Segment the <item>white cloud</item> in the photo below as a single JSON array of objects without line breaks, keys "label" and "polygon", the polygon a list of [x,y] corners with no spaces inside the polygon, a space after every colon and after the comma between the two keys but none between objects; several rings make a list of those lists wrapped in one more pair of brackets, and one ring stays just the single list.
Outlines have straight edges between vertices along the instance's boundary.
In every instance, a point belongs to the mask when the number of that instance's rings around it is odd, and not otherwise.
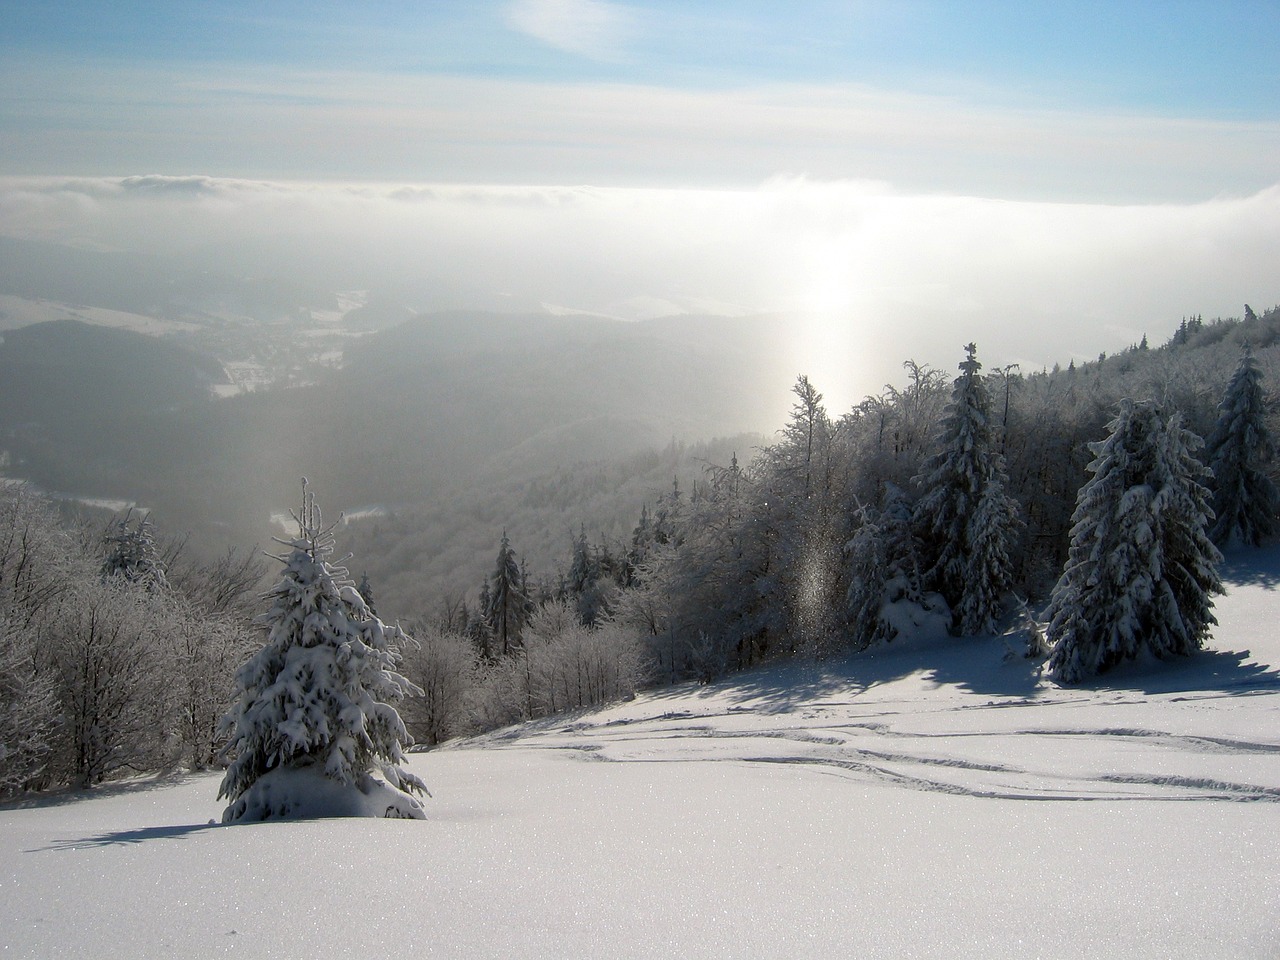
[{"label": "white cloud", "polygon": [[48,65],[29,60],[0,67],[0,77],[16,86],[13,100],[54,105],[52,121],[0,132],[5,171],[130,173],[203,171],[245,177],[528,183],[748,187],[780,174],[805,174],[820,180],[882,180],[905,192],[965,193],[1004,198],[1119,201],[1200,200],[1223,194],[1251,194],[1275,182],[1280,124],[1018,109],[968,99],[911,95],[856,85],[774,84],[724,89],[681,89],[651,85],[535,82],[489,77],[309,71],[212,65],[112,68],[102,65]]},{"label": "white cloud", "polygon": [[1016,361],[1028,370],[1124,348],[1147,334],[1159,343],[1185,315],[1230,316],[1280,303],[1280,185],[1247,197],[1164,205],[1053,204],[897,193],[882,183],[775,179],[755,189],[733,191],[346,183],[275,183],[207,178],[23,179],[0,179],[0,227],[5,233],[85,246],[133,249],[182,259],[209,270],[313,280],[330,288],[384,291],[416,308],[561,309],[642,319],[660,313],[801,311],[810,318],[797,327],[794,355],[779,358],[779,379],[807,371],[837,408],[900,378],[900,361],[909,357],[952,371],[966,342],[975,339],[989,368]]},{"label": "white cloud", "polygon": [[636,17],[629,9],[605,0],[513,0],[507,7],[505,17],[508,26],[563,51],[598,60],[613,60],[621,55],[636,26]]}]

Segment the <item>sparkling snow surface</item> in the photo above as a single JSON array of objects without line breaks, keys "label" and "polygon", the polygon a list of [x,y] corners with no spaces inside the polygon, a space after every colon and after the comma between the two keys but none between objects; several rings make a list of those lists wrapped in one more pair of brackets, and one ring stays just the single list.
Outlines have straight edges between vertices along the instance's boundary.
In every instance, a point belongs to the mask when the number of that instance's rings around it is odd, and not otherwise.
[{"label": "sparkling snow surface", "polygon": [[1040,682],[1026,661],[1001,662],[1005,641],[932,639],[828,664],[782,666],[707,687],[658,691],[604,712],[537,723],[410,759],[432,790],[427,822],[351,820],[218,826],[217,774],[137,782],[0,810],[0,956],[7,957],[846,957],[1264,957],[1280,949],[1280,549],[1232,555],[1212,652],[1176,664],[1127,666],[1089,689],[1062,689]]}]

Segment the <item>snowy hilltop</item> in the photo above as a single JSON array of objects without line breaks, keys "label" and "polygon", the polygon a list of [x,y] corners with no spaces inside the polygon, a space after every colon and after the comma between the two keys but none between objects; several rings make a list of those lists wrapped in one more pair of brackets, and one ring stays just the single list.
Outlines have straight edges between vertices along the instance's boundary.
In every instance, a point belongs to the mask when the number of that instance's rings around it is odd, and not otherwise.
[{"label": "snowy hilltop", "polygon": [[[0,809],[0,859],[8,870],[0,911],[0,938],[13,956],[173,957],[359,957],[394,929],[397,943],[454,958],[691,957],[1248,957],[1272,955],[1280,930],[1274,892],[1280,887],[1280,644],[1272,628],[1280,548],[1228,553],[1214,648],[1169,664],[1124,664],[1103,683],[1064,689],[1045,680],[1036,662],[1003,654],[1020,636],[957,642],[941,633],[818,664],[791,661],[709,683],[655,690],[607,709],[533,721],[408,757],[404,767],[433,786],[429,818],[422,822],[352,819],[217,827],[216,773],[108,785],[81,799],[57,798]],[[400,890],[372,910],[352,890],[383,890]]]}]

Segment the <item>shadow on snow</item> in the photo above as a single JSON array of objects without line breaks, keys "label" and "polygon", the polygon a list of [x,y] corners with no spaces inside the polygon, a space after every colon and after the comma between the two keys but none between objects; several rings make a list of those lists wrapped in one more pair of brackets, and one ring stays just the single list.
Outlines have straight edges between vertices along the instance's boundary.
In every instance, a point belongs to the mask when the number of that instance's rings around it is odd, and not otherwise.
[{"label": "shadow on snow", "polygon": [[147,841],[161,839],[183,839],[195,833],[219,827],[222,825],[212,821],[203,824],[173,825],[150,827],[108,832],[85,838],[56,841],[48,846],[27,851],[32,853],[52,850],[59,851],[72,851],[83,848],[96,848],[112,846],[126,846],[140,844]]}]

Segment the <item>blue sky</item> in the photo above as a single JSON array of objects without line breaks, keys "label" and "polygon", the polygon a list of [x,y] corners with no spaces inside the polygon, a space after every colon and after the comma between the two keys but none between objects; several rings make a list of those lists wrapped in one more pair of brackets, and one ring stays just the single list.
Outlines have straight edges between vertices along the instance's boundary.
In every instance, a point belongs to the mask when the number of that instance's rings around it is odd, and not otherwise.
[{"label": "blue sky", "polygon": [[1273,43],[1280,27],[1280,6],[1270,2],[1125,2],[1063,3],[897,0],[837,2],[494,2],[244,3],[154,2],[8,2],[2,49],[47,58],[50,70],[60,61],[99,60],[104,70],[119,63],[261,65],[318,70],[354,69],[397,73],[453,73],[545,80],[607,81],[682,86],[751,84],[766,81],[863,83],[922,93],[960,93],[1046,100],[1065,106],[1152,110],[1161,114],[1276,119],[1280,95]]},{"label": "blue sky", "polygon": [[1270,1],[1061,3],[880,0],[799,3],[548,0],[335,3],[9,2],[0,39],[0,174],[202,173],[220,176],[504,183],[596,183],[619,186],[747,186],[778,175],[889,181],[904,189],[1042,199],[1187,200],[1260,190],[1273,182],[1280,139],[1279,4]]},{"label": "blue sky", "polygon": [[794,356],[778,358],[783,383],[806,371],[838,407],[899,378],[904,357],[953,370],[963,344],[976,339],[987,365],[1037,368],[1166,337],[1184,315],[1231,316],[1280,303],[1280,1],[1071,3],[892,0],[800,3],[562,0],[423,0],[419,2],[0,2],[0,234],[100,249],[130,249],[255,275],[318,275],[350,289],[400,290],[412,309],[471,308],[586,312],[632,320],[668,314],[782,312],[797,316]]}]

